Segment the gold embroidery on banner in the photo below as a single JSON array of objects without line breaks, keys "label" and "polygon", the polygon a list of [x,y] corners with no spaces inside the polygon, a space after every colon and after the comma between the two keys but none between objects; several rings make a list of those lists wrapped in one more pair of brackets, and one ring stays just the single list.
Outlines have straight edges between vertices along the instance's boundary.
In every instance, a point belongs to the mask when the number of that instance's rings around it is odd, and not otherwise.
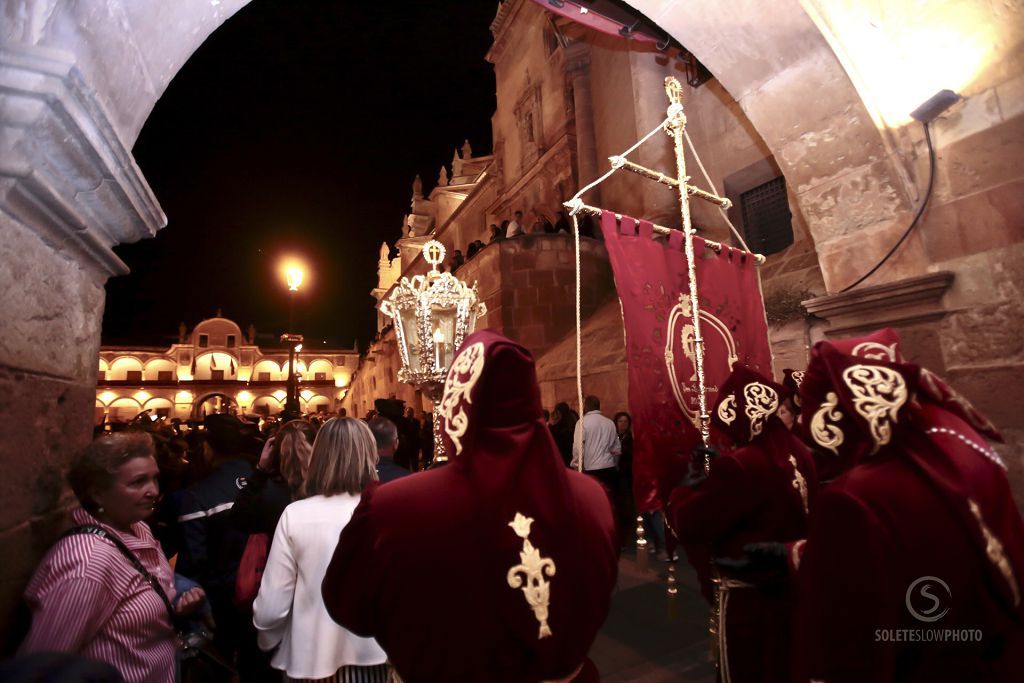
[{"label": "gold embroidery on banner", "polygon": [[892,426],[898,421],[898,411],[908,400],[908,390],[903,377],[896,371],[883,366],[867,365],[854,365],[844,370],[841,376],[853,395],[854,410],[868,422],[874,445],[872,453],[877,452],[880,447],[889,443],[892,437]]},{"label": "gold embroidery on banner", "polygon": [[[471,392],[482,373],[484,365],[484,343],[477,342],[465,349],[453,362],[448,374],[445,386],[445,392],[439,409],[444,418],[444,427],[455,447],[455,454],[459,455],[462,449],[461,439],[465,434],[469,425],[469,418],[464,408],[472,403]],[[469,377],[462,378],[463,374]]]},{"label": "gold embroidery on banner", "polygon": [[1002,542],[993,534],[983,520],[979,507],[974,500],[968,499],[968,503],[970,510],[976,519],[986,542],[986,553],[989,559],[999,570],[1008,584],[1013,595],[1013,602],[1015,608],[1020,604],[1019,588],[1010,563],[1005,553]]},{"label": "gold embroidery on banner", "polygon": [[719,419],[727,425],[731,425],[737,416],[736,411],[736,400],[735,395],[731,394],[720,402],[717,412]]},{"label": "gold embroidery on banner", "polygon": [[[697,381],[696,362],[696,343],[692,320],[692,308],[688,296],[680,294],[678,303],[671,309],[668,319],[664,357],[672,391],[682,412],[695,426],[700,427],[699,412],[691,407],[685,397],[694,390],[688,384]],[[707,311],[700,309],[698,313],[702,326],[706,326],[705,339],[714,338],[709,331],[717,332],[724,346],[724,355],[706,351],[705,375],[710,377],[727,376],[734,363],[738,360],[737,345],[730,329],[719,319]],[[682,354],[692,366],[693,370],[689,378],[680,377],[675,366],[677,345]],[[721,364],[710,362],[714,359],[720,360]],[[685,323],[686,319],[691,319],[690,323]],[[717,369],[711,365],[718,365]]]},{"label": "gold embroidery on banner", "polygon": [[550,636],[552,632],[547,622],[550,597],[550,584],[544,577],[553,577],[557,571],[553,559],[541,557],[539,550],[533,547],[529,540],[530,526],[534,520],[517,512],[515,518],[508,524],[523,541],[523,547],[520,553],[521,563],[508,570],[507,581],[512,589],[522,589],[524,596],[540,625],[538,639]]},{"label": "gold embroidery on banner", "polygon": [[797,490],[801,497],[805,514],[809,513],[808,494],[808,489],[806,479],[799,470],[797,461],[793,455],[789,455],[788,459],[792,465],[794,470],[794,478],[792,482],[793,488]]},{"label": "gold embroidery on banner", "polygon": [[799,388],[804,378],[806,371],[794,371],[790,374],[795,384]]},{"label": "gold embroidery on banner", "polygon": [[761,434],[766,419],[777,411],[779,406],[779,397],[775,390],[758,382],[751,382],[744,387],[744,396],[746,403],[744,411],[750,422],[750,435],[751,439]]},{"label": "gold embroidery on banner", "polygon": [[843,414],[838,408],[838,396],[833,392],[828,392],[825,400],[812,418],[810,425],[811,436],[818,445],[838,455],[838,448],[844,441],[844,435],[838,424],[843,418]]},{"label": "gold embroidery on banner", "polygon": [[872,360],[884,360],[895,363],[899,362],[896,349],[897,343],[894,343],[888,346],[875,342],[862,342],[854,347],[851,352],[852,355]]}]

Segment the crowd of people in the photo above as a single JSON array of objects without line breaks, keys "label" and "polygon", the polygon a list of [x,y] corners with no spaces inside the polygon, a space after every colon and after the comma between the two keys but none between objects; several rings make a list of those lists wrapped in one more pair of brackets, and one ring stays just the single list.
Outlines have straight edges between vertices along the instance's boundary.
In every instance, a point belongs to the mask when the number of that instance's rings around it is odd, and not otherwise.
[{"label": "crowd of people", "polygon": [[[582,417],[565,402],[543,411],[532,358],[523,347],[489,330],[470,335],[452,365],[441,402],[439,432],[450,461],[431,468],[432,426],[395,399],[378,400],[365,418],[309,416],[257,424],[228,414],[209,415],[195,430],[150,419],[100,436],[71,462],[67,478],[80,505],[71,513],[75,525],[44,556],[25,592],[33,618],[17,659],[2,671],[12,681],[43,669],[97,681],[391,681],[594,681],[598,677],[586,654],[608,612],[620,551],[632,526],[633,423],[626,412],[604,416],[598,396],[585,397]],[[714,445],[695,449],[682,480],[670,482],[665,514],[645,517],[653,549],[673,561],[676,541],[696,570],[706,599],[718,606],[719,663],[724,679],[739,681],[1012,681],[1024,673],[1024,628],[1018,581],[1024,564],[1024,529],[1000,461],[982,437],[1000,438],[994,428],[935,375],[901,358],[896,336],[888,331],[863,339],[817,345],[807,370],[787,371],[782,384],[738,364],[711,409]],[[959,634],[945,645],[899,636],[927,625],[940,605],[950,612],[942,632]],[[946,593],[911,590],[927,579]]]},{"label": "crowd of people", "polygon": [[[454,249],[447,265],[449,271],[454,273],[488,244],[527,234],[573,234],[569,220],[564,211],[556,211],[554,217],[537,210],[531,210],[531,219],[524,218],[523,212],[516,210],[511,219],[506,219],[498,223],[491,223],[487,228],[488,240],[486,244],[480,239],[472,241],[466,248],[465,252],[461,249]],[[595,237],[596,222],[588,215],[582,215],[579,220],[580,235],[584,237]]]}]

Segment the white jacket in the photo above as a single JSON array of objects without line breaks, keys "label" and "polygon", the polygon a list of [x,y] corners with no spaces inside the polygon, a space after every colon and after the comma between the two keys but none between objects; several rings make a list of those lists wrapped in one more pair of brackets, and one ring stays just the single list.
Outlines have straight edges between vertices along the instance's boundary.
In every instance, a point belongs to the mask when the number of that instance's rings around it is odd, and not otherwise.
[{"label": "white jacket", "polygon": [[316,679],[331,676],[342,666],[351,665],[369,666],[385,663],[387,656],[374,639],[356,636],[335,623],[326,612],[321,593],[321,585],[342,531],[360,500],[359,496],[341,494],[329,497],[316,496],[293,503],[286,508],[278,524],[254,609],[253,623],[258,630],[258,645],[265,651],[279,645],[271,664],[296,679]]}]

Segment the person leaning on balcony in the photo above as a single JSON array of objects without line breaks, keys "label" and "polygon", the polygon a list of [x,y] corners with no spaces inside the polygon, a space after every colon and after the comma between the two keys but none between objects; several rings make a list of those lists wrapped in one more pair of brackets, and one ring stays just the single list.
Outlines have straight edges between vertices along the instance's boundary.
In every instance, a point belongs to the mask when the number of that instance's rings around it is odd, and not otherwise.
[{"label": "person leaning on balcony", "polygon": [[510,238],[524,233],[523,222],[523,215],[522,211],[516,211],[514,214],[514,218],[508,225],[505,236]]},{"label": "person leaning on balcony", "polygon": [[[126,682],[171,682],[175,680],[176,637],[168,608],[158,591],[163,592],[178,617],[197,612],[204,596],[201,588],[176,594],[173,571],[146,523],[159,497],[158,470],[150,435],[134,432],[101,437],[75,456],[67,477],[80,505],[71,512],[75,525],[97,527],[102,531],[64,535],[40,562],[24,594],[32,613],[32,625],[19,653],[66,652],[106,662],[117,668]],[[158,587],[149,583],[112,539],[120,541],[154,579]]]}]

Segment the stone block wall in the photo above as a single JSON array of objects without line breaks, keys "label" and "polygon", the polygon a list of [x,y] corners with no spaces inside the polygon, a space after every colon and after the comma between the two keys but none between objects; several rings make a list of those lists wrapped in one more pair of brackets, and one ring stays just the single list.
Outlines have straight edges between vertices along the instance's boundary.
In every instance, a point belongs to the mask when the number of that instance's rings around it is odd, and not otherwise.
[{"label": "stone block wall", "polygon": [[104,298],[102,279],[70,258],[50,248],[32,232],[0,212],[0,287],[5,293],[4,314],[0,318],[0,466],[5,474],[0,480],[0,545],[5,551],[0,567],[0,640],[4,653],[12,650],[24,626],[14,617],[21,602],[21,593],[36,564],[66,520],[66,512],[74,502],[64,481],[64,471],[71,455],[91,440],[98,350]]}]

